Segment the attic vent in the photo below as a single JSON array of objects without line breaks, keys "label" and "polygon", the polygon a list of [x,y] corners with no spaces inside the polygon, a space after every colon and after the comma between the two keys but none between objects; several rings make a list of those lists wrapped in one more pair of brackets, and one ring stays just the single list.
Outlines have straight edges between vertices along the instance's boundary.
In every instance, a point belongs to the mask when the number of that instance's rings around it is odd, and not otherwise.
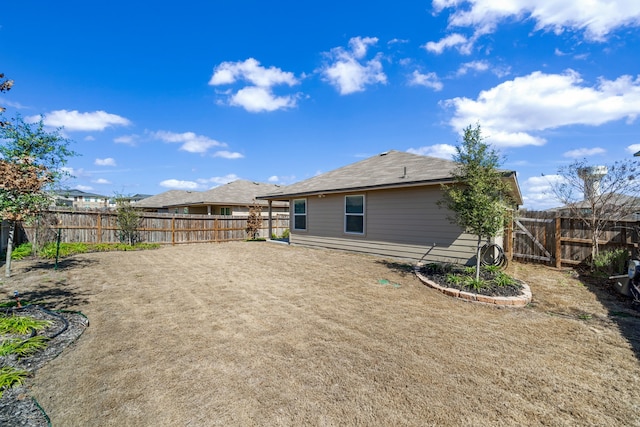
[{"label": "attic vent", "polygon": [[401,178],[406,178],[407,176],[407,167],[405,167],[407,166],[403,167],[403,176],[402,174]]},{"label": "attic vent", "polygon": [[390,151],[386,151],[382,153],[378,156],[384,156],[388,154],[389,152]]}]

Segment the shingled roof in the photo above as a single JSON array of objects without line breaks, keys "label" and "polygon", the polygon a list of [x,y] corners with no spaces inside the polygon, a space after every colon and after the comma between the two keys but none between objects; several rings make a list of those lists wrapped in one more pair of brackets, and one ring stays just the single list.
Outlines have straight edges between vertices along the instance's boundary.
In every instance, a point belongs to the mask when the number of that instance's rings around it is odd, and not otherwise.
[{"label": "shingled roof", "polygon": [[281,187],[275,184],[262,183],[245,180],[237,180],[229,183],[209,190],[204,192],[196,193],[199,195],[190,199],[189,205],[206,204],[216,204],[239,205],[248,206],[254,204],[257,196],[268,193],[279,191]]},{"label": "shingled roof", "polygon": [[221,186],[205,191],[195,191],[171,190],[142,200],[136,203],[136,207],[149,208],[165,208],[179,206],[209,205],[213,204],[220,205],[234,205],[249,206],[253,204],[256,196],[271,192],[278,191],[280,186],[273,184],[262,183],[243,180],[236,180]]},{"label": "shingled roof", "polygon": [[162,208],[179,204],[188,203],[189,200],[199,198],[199,192],[180,190],[170,190],[159,194],[145,198],[135,203],[135,207],[148,208]]},{"label": "shingled roof", "polygon": [[[288,186],[284,187],[277,192],[266,194],[260,197],[264,199],[281,200],[293,197],[324,193],[331,193],[389,188],[431,184],[435,185],[452,180],[452,173],[458,165],[455,161],[397,151],[392,150]],[[512,178],[512,188],[517,199],[521,203],[520,192],[513,171],[504,171],[505,175]]]}]

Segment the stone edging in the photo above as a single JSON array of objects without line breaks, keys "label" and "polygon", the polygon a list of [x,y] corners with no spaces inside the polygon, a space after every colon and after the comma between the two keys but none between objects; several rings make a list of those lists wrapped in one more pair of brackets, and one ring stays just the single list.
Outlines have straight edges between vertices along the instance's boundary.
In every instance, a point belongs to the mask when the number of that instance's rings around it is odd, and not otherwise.
[{"label": "stone edging", "polygon": [[506,307],[523,307],[530,303],[532,299],[532,294],[528,284],[522,283],[523,288],[521,295],[513,297],[497,297],[482,295],[451,288],[444,287],[430,280],[421,273],[420,268],[425,264],[419,263],[414,267],[414,271],[417,277],[425,284],[447,295],[466,301]]}]

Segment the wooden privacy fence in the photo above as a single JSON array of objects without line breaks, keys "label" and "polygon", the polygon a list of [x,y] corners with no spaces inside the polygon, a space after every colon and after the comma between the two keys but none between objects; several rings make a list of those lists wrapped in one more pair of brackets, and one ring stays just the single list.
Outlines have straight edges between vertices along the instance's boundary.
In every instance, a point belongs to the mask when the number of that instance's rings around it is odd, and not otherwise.
[{"label": "wooden privacy fence", "polygon": [[[140,241],[146,243],[172,244],[222,242],[247,239],[246,229],[248,216],[234,216],[152,213],[140,212],[141,223],[138,229]],[[120,243],[120,235],[116,220],[118,215],[114,212],[104,211],[90,211],[56,210],[48,212],[40,218],[49,223],[49,228],[61,231],[61,242],[98,243]],[[273,217],[272,228],[273,234],[279,236],[289,228],[289,214],[278,214]],[[37,238],[35,225],[31,226],[22,225],[30,238]],[[264,218],[259,237],[268,237],[268,219]]]},{"label": "wooden privacy fence", "polygon": [[[589,259],[591,255],[592,232],[584,222],[577,218],[559,216],[555,213],[545,212],[526,212],[515,219],[513,225],[512,251],[513,259],[524,261],[547,264],[559,268],[563,265],[579,265]],[[628,250],[633,254],[638,246],[638,221],[612,221],[607,224],[598,241],[600,252],[616,248],[623,248]]]}]

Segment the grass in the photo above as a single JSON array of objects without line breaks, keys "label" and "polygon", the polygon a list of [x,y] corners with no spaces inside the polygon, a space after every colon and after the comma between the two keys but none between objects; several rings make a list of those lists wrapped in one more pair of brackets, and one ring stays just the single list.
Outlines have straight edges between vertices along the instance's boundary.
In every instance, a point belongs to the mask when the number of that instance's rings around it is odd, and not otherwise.
[{"label": "grass", "polygon": [[[56,259],[56,253],[60,257],[67,257],[72,255],[92,252],[131,251],[156,249],[161,246],[156,243],[140,243],[133,245],[122,243],[99,243],[95,244],[85,243],[61,243],[58,251],[57,243],[48,243],[39,251],[38,255],[43,258],[52,259]],[[12,260],[21,260],[34,254],[31,243],[25,243],[16,247],[12,252]]]}]

